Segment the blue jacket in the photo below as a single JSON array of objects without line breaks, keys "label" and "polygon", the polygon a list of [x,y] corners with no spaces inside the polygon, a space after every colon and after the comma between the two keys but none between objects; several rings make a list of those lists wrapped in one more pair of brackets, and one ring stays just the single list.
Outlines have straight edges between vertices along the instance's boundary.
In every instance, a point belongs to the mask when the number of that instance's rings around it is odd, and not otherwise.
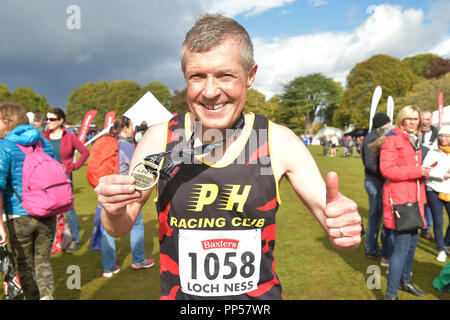
[{"label": "blue jacket", "polygon": [[11,131],[2,139],[0,139],[0,191],[3,196],[3,211],[10,215],[19,215],[21,216],[28,215],[13,192],[11,184],[21,197],[22,194],[22,171],[25,155],[15,143],[26,146],[35,145],[39,139],[43,148],[43,151],[55,159],[55,155],[51,143],[46,139],[41,137],[38,130],[29,125],[20,125]]}]

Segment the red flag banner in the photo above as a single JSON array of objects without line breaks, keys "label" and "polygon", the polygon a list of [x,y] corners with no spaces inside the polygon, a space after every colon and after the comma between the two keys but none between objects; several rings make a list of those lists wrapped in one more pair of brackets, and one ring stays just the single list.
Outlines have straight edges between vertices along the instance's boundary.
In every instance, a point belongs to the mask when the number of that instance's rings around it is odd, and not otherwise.
[{"label": "red flag banner", "polygon": [[98,111],[94,109],[92,109],[86,113],[82,122],[78,136],[79,139],[83,144],[86,140],[89,127],[92,121],[96,115]]},{"label": "red flag banner", "polygon": [[438,120],[438,124],[439,128],[442,127],[443,117],[444,117],[443,112],[444,105],[443,92],[441,92],[439,93],[438,102],[438,116],[439,116]]},{"label": "red flag banner", "polygon": [[114,111],[110,111],[106,114],[105,118],[104,127],[105,130],[110,124],[112,124],[115,118],[116,112],[116,111],[112,110]]}]

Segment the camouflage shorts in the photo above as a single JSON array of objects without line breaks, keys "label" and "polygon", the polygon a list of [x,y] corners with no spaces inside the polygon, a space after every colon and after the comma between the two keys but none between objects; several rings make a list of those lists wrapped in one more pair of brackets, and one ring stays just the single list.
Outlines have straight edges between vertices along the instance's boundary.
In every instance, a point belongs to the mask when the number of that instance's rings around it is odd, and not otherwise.
[{"label": "camouflage shorts", "polygon": [[53,273],[50,261],[50,253],[56,229],[56,217],[44,218],[36,218],[29,216],[22,216],[7,221],[8,235],[10,246],[15,258],[20,280],[26,299],[33,300],[46,296],[53,297]]}]

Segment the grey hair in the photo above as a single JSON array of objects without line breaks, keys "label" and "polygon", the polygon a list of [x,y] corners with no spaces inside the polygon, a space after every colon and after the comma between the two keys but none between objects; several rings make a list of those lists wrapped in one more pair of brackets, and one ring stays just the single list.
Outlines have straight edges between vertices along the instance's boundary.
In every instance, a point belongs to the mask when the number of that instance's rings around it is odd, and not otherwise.
[{"label": "grey hair", "polygon": [[225,40],[232,39],[236,39],[240,45],[241,57],[241,62],[247,73],[255,63],[253,55],[253,45],[249,35],[243,26],[236,21],[232,19],[219,14],[203,14],[198,17],[196,23],[187,33],[181,49],[181,66],[184,73],[186,69],[186,54],[190,52],[207,52],[222,44]]}]

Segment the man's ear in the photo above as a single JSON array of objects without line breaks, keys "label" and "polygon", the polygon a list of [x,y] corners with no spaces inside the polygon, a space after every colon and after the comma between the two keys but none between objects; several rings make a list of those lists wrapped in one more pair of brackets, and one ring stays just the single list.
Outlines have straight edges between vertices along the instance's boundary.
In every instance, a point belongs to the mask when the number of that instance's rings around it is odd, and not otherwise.
[{"label": "man's ear", "polygon": [[258,70],[258,65],[256,64],[254,64],[250,69],[247,76],[247,89],[250,88],[254,81],[256,76],[257,68]]}]

